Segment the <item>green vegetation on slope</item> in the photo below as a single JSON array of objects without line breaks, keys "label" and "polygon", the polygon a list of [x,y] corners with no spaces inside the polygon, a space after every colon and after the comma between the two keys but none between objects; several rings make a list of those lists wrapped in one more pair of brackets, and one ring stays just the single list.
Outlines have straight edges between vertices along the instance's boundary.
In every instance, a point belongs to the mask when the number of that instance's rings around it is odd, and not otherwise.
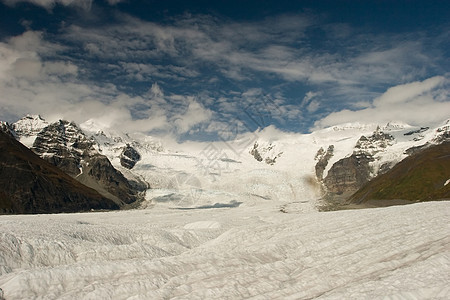
[{"label": "green vegetation on slope", "polygon": [[354,204],[361,204],[370,201],[374,204],[374,200],[397,200],[420,201],[427,201],[445,199],[450,199],[450,184],[444,185],[450,178],[450,141],[445,143],[427,148],[403,160],[388,172],[373,179],[351,196],[348,202]]}]

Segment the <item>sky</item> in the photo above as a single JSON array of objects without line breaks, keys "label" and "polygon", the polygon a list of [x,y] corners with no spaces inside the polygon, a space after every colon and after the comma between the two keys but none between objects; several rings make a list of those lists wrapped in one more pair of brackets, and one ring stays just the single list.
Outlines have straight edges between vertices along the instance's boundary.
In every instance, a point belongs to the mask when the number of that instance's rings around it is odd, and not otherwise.
[{"label": "sky", "polygon": [[327,0],[319,1],[219,0],[213,1],[141,0],[0,0],[0,120],[13,122],[27,114],[40,114],[48,120],[66,119],[81,124],[95,124],[100,128],[143,133],[158,136],[171,136],[180,141],[193,140],[203,141],[233,138],[240,133],[250,132],[271,126],[280,131],[304,133],[346,122],[381,123],[400,121],[419,126],[450,118],[450,1],[415,1]]}]

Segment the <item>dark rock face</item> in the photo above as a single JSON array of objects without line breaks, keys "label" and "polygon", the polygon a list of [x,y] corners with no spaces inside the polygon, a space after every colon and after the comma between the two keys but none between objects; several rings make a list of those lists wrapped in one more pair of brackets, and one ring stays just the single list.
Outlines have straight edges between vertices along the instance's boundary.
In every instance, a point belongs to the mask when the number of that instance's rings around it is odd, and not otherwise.
[{"label": "dark rock face", "polygon": [[438,145],[432,145],[417,152],[406,158],[384,174],[376,177],[350,197],[348,202],[354,204],[369,203],[374,206],[383,206],[395,204],[398,199],[405,200],[407,204],[419,201],[428,201],[435,200],[450,199],[450,185],[449,181],[450,159],[450,142],[445,142]]},{"label": "dark rock face", "polygon": [[96,152],[92,145],[96,144],[93,140],[89,140],[79,128],[75,124],[60,120],[59,122],[53,123],[48,126],[39,132],[33,145],[32,150],[41,157],[59,168],[68,174],[74,177],[81,173],[81,165],[80,163],[83,157],[89,156],[89,152]]},{"label": "dark rock face", "polygon": [[59,168],[66,173],[75,178],[84,184],[99,191],[102,195],[114,201],[119,205],[132,203],[137,200],[137,193],[125,177],[111,165],[107,157],[100,154],[95,148],[96,142],[92,138],[88,138],[77,126],[76,124],[61,120],[58,122],[52,123],[39,132],[33,145],[32,150],[45,160]]},{"label": "dark rock face", "polygon": [[261,162],[263,159],[261,155],[258,150],[258,143],[255,142],[254,146],[250,152],[250,153],[257,161]]},{"label": "dark rock face", "polygon": [[322,148],[319,149],[315,157],[315,159],[317,162],[315,166],[315,168],[316,176],[319,181],[323,181],[323,173],[328,164],[329,161],[334,154],[334,145],[330,145],[326,151]]},{"label": "dark rock face", "polygon": [[113,195],[125,204],[129,204],[134,202],[138,199],[138,195],[126,178],[118,171],[112,166],[109,160],[105,156],[101,155],[95,155],[89,159],[89,163],[84,166],[83,171],[86,175],[94,180],[98,184],[102,187],[109,193]]},{"label": "dark rock face", "polygon": [[118,209],[119,207],[116,203],[100,195],[98,192],[83,185],[53,165],[41,159],[37,155],[10,136],[0,131],[0,186],[2,187],[0,191],[0,213],[12,213],[16,214],[29,213],[49,213],[72,212],[87,211],[93,209]]},{"label": "dark rock face", "polygon": [[132,147],[128,144],[124,148],[120,156],[120,162],[122,166],[128,169],[132,169],[135,165],[141,158],[140,154]]},{"label": "dark rock face", "polygon": [[16,139],[16,134],[13,128],[9,123],[1,121],[0,124],[0,132],[2,132],[15,139]]},{"label": "dark rock face", "polygon": [[269,165],[273,165],[275,164],[277,159],[283,154],[283,152],[279,152],[278,154],[273,153],[272,149],[273,150],[275,146],[272,144],[270,144],[266,147],[259,147],[259,145],[256,141],[253,147],[249,152],[256,160],[260,162],[264,162]]},{"label": "dark rock face", "polygon": [[369,163],[373,161],[373,157],[367,154],[352,154],[351,156],[338,161],[332,166],[324,180],[324,183],[329,193],[340,195],[352,194],[370,180],[371,176]]},{"label": "dark rock face", "polygon": [[[371,136],[362,136],[356,143],[353,154],[336,162],[328,172],[327,176],[322,180],[327,193],[327,197],[336,200],[342,200],[354,193],[359,189],[377,174],[373,174],[370,163],[374,161],[374,155],[385,150],[388,147],[394,144],[395,140],[392,135],[384,133],[378,127]],[[327,154],[323,153],[318,153],[319,160],[316,166],[316,174],[319,180],[326,166],[328,161],[326,160]],[[378,172],[383,173],[388,171],[393,166],[386,162]],[[329,153],[327,157],[331,157]]]},{"label": "dark rock face", "polygon": [[421,127],[420,129],[407,132],[408,133],[404,133],[405,136],[413,135],[414,134],[419,134],[424,132],[428,130],[430,128],[428,127]]},{"label": "dark rock face", "polygon": [[359,139],[355,146],[355,152],[367,153],[373,155],[383,150],[389,146],[393,145],[395,139],[392,135],[382,132],[378,126],[376,131],[369,137],[363,136]]}]

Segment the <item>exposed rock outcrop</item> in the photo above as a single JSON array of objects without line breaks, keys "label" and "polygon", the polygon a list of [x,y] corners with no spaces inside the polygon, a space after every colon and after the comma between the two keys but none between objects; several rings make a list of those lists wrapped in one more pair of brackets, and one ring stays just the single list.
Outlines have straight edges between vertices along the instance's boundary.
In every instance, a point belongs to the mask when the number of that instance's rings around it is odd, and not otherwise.
[{"label": "exposed rock outcrop", "polygon": [[269,144],[265,147],[260,147],[260,145],[256,142],[255,142],[252,149],[249,152],[257,161],[262,162],[264,161],[266,164],[273,165],[275,164],[277,159],[284,153],[282,152],[276,153],[275,149],[275,145],[271,144],[272,143]]},{"label": "exposed rock outcrop", "polygon": [[128,169],[132,169],[135,165],[141,158],[141,156],[138,152],[138,151],[128,144],[123,148],[123,150],[120,156],[120,162],[122,166]]},{"label": "exposed rock outcrop", "polygon": [[446,199],[450,199],[450,186],[449,181],[450,159],[450,142],[445,142],[439,145],[434,145],[421,150],[406,158],[386,173],[375,178],[350,197],[349,203],[354,204],[369,203],[373,206],[383,206],[395,204],[400,200],[405,200],[410,202]]},{"label": "exposed rock outcrop", "polygon": [[[357,142],[354,149],[353,154],[334,163],[323,180],[326,192],[326,198],[340,201],[345,199],[362,187],[367,182],[378,174],[386,171],[393,166],[388,162],[383,164],[379,169],[374,170],[370,164],[375,161],[376,154],[385,151],[387,147],[391,146],[396,142],[392,135],[385,133],[378,127],[371,136],[361,136]],[[316,175],[319,180],[327,164],[325,162],[326,154],[318,153],[318,157],[323,159],[316,164]]]},{"label": "exposed rock outcrop", "polygon": [[14,130],[12,126],[8,123],[6,122],[0,121],[0,132],[2,132],[15,139],[17,139],[17,135]]},{"label": "exposed rock outcrop", "polygon": [[16,214],[27,213],[48,213],[71,212],[87,211],[93,209],[117,209],[120,207],[111,200],[102,196],[96,191],[83,185],[53,165],[43,160],[30,150],[12,137],[0,131],[0,166],[0,209],[0,213],[12,213]]},{"label": "exposed rock outcrop", "polygon": [[373,157],[371,155],[363,153],[357,154],[353,153],[350,157],[347,157],[336,162],[331,168],[323,181],[329,193],[346,196],[352,194],[370,180],[371,176],[371,172],[369,163],[373,161]]},{"label": "exposed rock outcrop", "polygon": [[107,157],[99,153],[96,149],[96,141],[92,138],[88,138],[75,123],[60,120],[47,126],[39,132],[33,144],[32,150],[41,157],[86,185],[97,190],[104,196],[115,201],[118,205],[128,204],[134,202],[138,199],[138,194],[124,176],[112,166]]},{"label": "exposed rock outcrop", "polygon": [[263,159],[261,155],[258,150],[258,144],[256,141],[253,147],[250,152],[250,153],[256,160],[260,162],[264,160]]},{"label": "exposed rock outcrop", "polygon": [[370,137],[361,136],[355,146],[355,152],[364,153],[374,156],[375,154],[385,150],[388,146],[392,146],[394,144],[395,140],[393,136],[389,134],[385,133],[378,127],[374,133]]},{"label": "exposed rock outcrop", "polygon": [[329,161],[334,154],[334,145],[330,145],[326,151],[321,147],[318,151],[315,157],[315,159],[317,162],[315,166],[315,170],[317,179],[320,181],[324,180],[323,179],[323,173],[327,166]]}]

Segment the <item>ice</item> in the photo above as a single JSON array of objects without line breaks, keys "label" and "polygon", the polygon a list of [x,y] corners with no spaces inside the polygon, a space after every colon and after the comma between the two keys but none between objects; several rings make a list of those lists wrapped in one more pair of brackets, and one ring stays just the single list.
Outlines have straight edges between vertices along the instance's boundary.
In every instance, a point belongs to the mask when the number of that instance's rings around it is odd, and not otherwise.
[{"label": "ice", "polygon": [[433,202],[383,208],[332,212],[306,212],[287,208],[288,213],[281,213],[276,202],[261,200],[259,204],[225,208],[180,210],[161,205],[148,209],[112,212],[100,212],[73,214],[0,216],[0,285],[6,299],[245,299],[448,299],[450,295],[450,201]]},{"label": "ice", "polygon": [[[360,135],[371,135],[378,124],[345,124],[307,134],[282,133],[274,128],[267,128],[239,139],[256,138],[261,147],[270,148],[269,155],[283,153],[272,166],[258,161],[249,153],[254,143],[235,149],[235,144],[190,142],[177,146],[184,151],[160,146],[159,141],[140,139],[133,144],[143,157],[131,171],[122,169],[118,157],[123,146],[135,140],[127,134],[99,132],[95,124],[86,123],[86,127],[99,142],[99,147],[127,177],[135,176],[149,182],[150,188],[138,210],[45,215],[0,216],[0,286],[6,299],[309,299],[450,299],[450,201],[443,201],[375,209],[332,212],[318,212],[314,207],[321,194],[320,187],[315,179],[315,155],[319,149],[334,145],[334,154],[325,170],[324,176],[335,161],[351,154]],[[396,143],[384,149],[382,155],[376,157],[375,167],[389,161],[402,160],[406,147],[419,146],[436,136],[437,130],[423,131],[423,140],[403,133],[418,129],[405,124],[392,123],[383,127],[396,137]]]}]

